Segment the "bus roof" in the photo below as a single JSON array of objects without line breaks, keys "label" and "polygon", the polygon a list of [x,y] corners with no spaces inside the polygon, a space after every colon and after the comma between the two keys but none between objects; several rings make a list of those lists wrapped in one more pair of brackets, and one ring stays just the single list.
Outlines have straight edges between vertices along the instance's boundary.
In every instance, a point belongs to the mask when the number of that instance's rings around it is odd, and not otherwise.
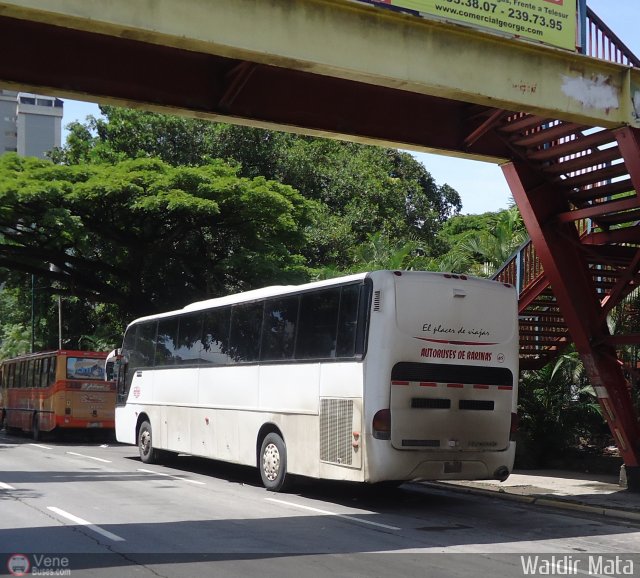
[{"label": "bus roof", "polygon": [[129,325],[142,321],[158,319],[175,315],[204,310],[220,306],[253,301],[270,297],[289,294],[312,289],[332,286],[352,282],[359,281],[365,278],[369,273],[359,273],[355,274],[319,281],[297,285],[278,286],[271,286],[192,303],[187,305],[182,309],[141,317],[134,320]]},{"label": "bus roof", "polygon": [[52,350],[30,353],[25,354],[1,360],[0,363],[14,362],[17,361],[26,360],[55,355],[63,355],[69,357],[106,358],[108,352],[86,351],[63,349],[61,350]]},{"label": "bus roof", "polygon": [[[187,305],[182,309],[170,311],[138,318],[132,321],[129,326],[142,321],[158,319],[191,312],[195,312],[226,305],[248,302],[261,299],[309,290],[360,281],[370,276],[394,273],[390,270],[379,270],[372,272],[365,272],[319,281],[297,285],[277,286],[271,286],[192,303]],[[395,271],[395,273],[412,275],[417,274],[438,277],[459,277],[448,273],[424,271],[403,271]],[[482,278],[468,277],[470,279],[481,283],[494,284],[497,281]],[[461,277],[467,280],[467,275]]]}]

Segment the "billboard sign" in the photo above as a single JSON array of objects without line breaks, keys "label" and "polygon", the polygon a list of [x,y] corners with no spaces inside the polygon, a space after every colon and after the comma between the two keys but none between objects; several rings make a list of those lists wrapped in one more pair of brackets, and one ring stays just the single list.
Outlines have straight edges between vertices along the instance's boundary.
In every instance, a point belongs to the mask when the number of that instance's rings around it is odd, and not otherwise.
[{"label": "billboard sign", "polygon": [[372,4],[412,13],[425,17],[436,17],[444,20],[499,32],[510,36],[523,38],[574,51],[576,47],[577,8],[575,0],[359,0]]}]

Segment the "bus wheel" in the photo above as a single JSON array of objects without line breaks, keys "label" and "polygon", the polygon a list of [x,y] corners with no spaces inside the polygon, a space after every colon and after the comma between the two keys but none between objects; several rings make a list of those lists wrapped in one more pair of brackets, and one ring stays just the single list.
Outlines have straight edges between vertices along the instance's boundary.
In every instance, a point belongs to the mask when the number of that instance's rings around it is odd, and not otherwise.
[{"label": "bus wheel", "polygon": [[148,421],[144,421],[140,427],[138,437],[138,445],[140,457],[142,462],[148,464],[157,462],[158,455],[157,457],[158,450],[154,449],[152,442],[152,432],[150,423]]},{"label": "bus wheel", "polygon": [[260,453],[260,471],[262,482],[265,488],[270,491],[278,492],[284,490],[287,473],[287,466],[286,447],[282,438],[277,433],[269,433],[263,440]]},{"label": "bus wheel", "polygon": [[37,413],[35,413],[33,417],[32,426],[32,439],[35,441],[39,441],[41,438],[41,432],[39,422],[39,417]]}]

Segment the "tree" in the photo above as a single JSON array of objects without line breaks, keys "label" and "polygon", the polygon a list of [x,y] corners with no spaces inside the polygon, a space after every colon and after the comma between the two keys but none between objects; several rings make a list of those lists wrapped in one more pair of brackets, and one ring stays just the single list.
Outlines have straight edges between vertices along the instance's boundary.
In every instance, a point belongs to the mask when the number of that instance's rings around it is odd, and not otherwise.
[{"label": "tree", "polygon": [[61,148],[53,151],[51,158],[56,164],[112,163],[127,159],[144,158],[157,158],[171,165],[178,166],[199,166],[208,162],[211,158],[217,126],[213,122],[110,106],[101,106],[100,110],[104,117],[89,117],[86,123],[70,123],[66,144]]},{"label": "tree", "polygon": [[[314,233],[317,241],[328,240],[334,241],[336,245],[315,244],[314,250],[323,255],[333,255],[339,267],[350,268],[349,255],[373,234],[380,233],[393,244],[418,241],[425,251],[437,252],[436,235],[446,220],[459,211],[461,206],[459,194],[446,185],[438,187],[429,173],[411,155],[394,150],[333,141],[298,137],[290,147],[286,165],[282,170],[282,180],[300,190],[302,194],[326,206],[332,220],[323,219],[317,226],[318,231]],[[349,246],[353,249],[346,253],[343,246]]]},{"label": "tree", "polygon": [[332,266],[349,269],[352,250],[374,233],[381,232],[394,243],[416,239],[429,251],[439,251],[434,238],[445,221],[461,209],[459,194],[448,185],[438,186],[424,167],[409,154],[389,149],[250,128],[105,106],[100,108],[105,118],[92,119],[85,125],[73,126],[67,145],[52,156],[56,162],[70,164],[81,162],[115,162],[127,158],[158,158],[174,166],[199,166],[213,158],[221,158],[238,167],[238,175],[249,178],[262,177],[292,186],[308,199],[317,202],[307,232],[310,242],[303,254],[311,267]]},{"label": "tree", "polygon": [[161,310],[181,307],[187,302],[273,283],[306,278],[299,251],[305,244],[304,231],[311,204],[290,187],[261,178],[249,179],[237,177],[237,169],[218,160],[199,167],[173,167],[159,160],[141,159],[108,164],[57,166],[49,162],[8,154],[0,158],[0,267],[15,272],[29,273],[49,282],[55,292],[97,302],[116,304],[126,318]]},{"label": "tree", "polygon": [[593,388],[589,383],[581,359],[573,348],[540,370],[523,372],[519,388],[519,403],[520,429],[518,442],[519,446],[519,460],[521,464],[535,467],[547,465],[568,451],[578,448],[584,440],[594,437],[594,432],[604,431],[606,427]]},{"label": "tree", "polygon": [[440,234],[440,239],[451,247],[441,260],[442,269],[463,273],[469,273],[480,276],[489,277],[503,265],[520,245],[526,240],[527,234],[517,207],[513,207],[496,213],[486,213],[482,215],[456,216],[446,224]]},{"label": "tree", "polygon": [[[607,320],[611,334],[640,334],[640,290],[636,288],[609,313]],[[623,364],[625,375],[629,383],[633,402],[638,413],[640,413],[640,344],[629,344],[618,348],[618,355]]]}]

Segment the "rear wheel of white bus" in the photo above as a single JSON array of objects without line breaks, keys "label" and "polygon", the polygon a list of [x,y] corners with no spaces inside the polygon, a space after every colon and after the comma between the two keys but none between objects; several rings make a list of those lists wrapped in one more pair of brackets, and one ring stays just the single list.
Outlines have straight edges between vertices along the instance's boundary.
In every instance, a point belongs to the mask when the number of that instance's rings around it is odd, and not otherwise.
[{"label": "rear wheel of white bus", "polygon": [[287,475],[287,464],[286,447],[282,438],[276,433],[269,433],[264,439],[261,446],[260,455],[260,465],[259,465],[262,482],[265,488],[270,491],[278,492],[283,490],[285,486]]}]

